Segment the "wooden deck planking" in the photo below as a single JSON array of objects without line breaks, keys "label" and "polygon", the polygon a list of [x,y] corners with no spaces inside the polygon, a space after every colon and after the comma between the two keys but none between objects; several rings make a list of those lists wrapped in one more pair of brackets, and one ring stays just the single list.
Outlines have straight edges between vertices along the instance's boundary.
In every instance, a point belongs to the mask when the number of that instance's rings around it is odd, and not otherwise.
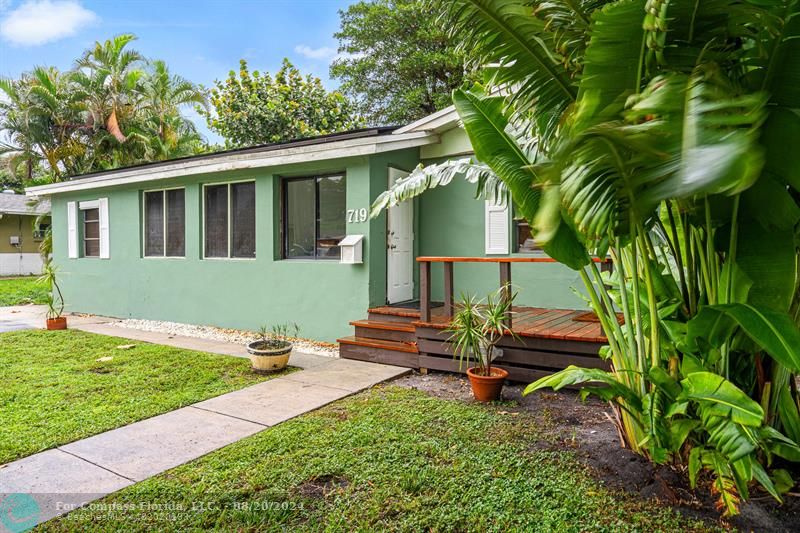
[{"label": "wooden deck planking", "polygon": [[[551,309],[531,307],[515,307],[512,322],[512,328],[515,334],[521,337],[527,337],[586,342],[605,343],[606,339],[599,323],[593,322],[579,321],[575,319],[586,312],[579,310]],[[449,319],[445,314],[445,309],[441,307],[432,309],[430,321],[426,322],[417,321],[413,322],[415,326],[439,329],[445,329],[449,323]]]}]

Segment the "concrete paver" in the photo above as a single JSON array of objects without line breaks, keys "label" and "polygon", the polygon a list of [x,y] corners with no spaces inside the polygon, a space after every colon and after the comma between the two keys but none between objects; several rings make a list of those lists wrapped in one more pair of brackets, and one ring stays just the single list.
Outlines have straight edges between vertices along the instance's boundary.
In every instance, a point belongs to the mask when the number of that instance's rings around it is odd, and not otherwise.
[{"label": "concrete paver", "polygon": [[40,523],[130,485],[135,482],[75,456],[58,449],[53,449],[12,462],[0,469],[0,508],[8,510],[7,498],[13,499],[21,495],[26,495],[34,500],[36,509],[35,523]]},{"label": "concrete paver", "polygon": [[251,387],[220,396],[195,404],[197,408],[240,418],[260,424],[271,426],[320,407],[349,395],[350,391],[343,389],[310,384],[278,378]]},{"label": "concrete paver", "polygon": [[62,446],[60,449],[132,480],[140,481],[263,430],[263,425],[191,407],[186,407]]},{"label": "concrete paver", "polygon": [[408,369],[394,366],[346,359],[337,359],[330,363],[313,367],[304,371],[287,375],[284,379],[315,385],[323,385],[345,389],[351,392],[357,392],[375,384],[375,380],[383,381],[395,378],[408,373]]}]

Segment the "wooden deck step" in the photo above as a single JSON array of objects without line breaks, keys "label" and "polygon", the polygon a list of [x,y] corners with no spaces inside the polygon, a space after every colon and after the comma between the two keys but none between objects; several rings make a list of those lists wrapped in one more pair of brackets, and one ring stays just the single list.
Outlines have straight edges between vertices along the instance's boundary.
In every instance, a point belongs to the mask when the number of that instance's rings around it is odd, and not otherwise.
[{"label": "wooden deck step", "polygon": [[351,345],[375,348],[393,351],[418,354],[418,352],[416,345],[402,342],[382,340],[366,338],[354,336],[349,336],[338,339],[337,342],[344,345]]},{"label": "wooden deck step", "polygon": [[340,349],[340,357],[350,359],[401,366],[411,368],[419,368],[417,345],[401,342],[351,336],[339,339]]},{"label": "wooden deck step", "polygon": [[416,343],[415,326],[402,322],[390,322],[370,320],[357,320],[349,323],[355,327],[355,338],[373,339],[406,343],[411,344]]},{"label": "wooden deck step", "polygon": [[371,308],[368,311],[368,316],[370,321],[393,322],[405,323],[409,324],[420,319],[420,314],[419,310],[411,308],[394,307],[388,306],[383,306],[379,307]]}]

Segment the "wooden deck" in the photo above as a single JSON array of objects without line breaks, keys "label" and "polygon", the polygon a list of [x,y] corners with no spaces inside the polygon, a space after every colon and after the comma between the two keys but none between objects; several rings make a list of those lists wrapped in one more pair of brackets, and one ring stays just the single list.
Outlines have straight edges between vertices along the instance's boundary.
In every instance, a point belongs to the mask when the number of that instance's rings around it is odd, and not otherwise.
[{"label": "wooden deck", "polygon": [[[512,331],[521,337],[567,340],[582,342],[603,343],[607,340],[598,321],[585,319],[588,312],[579,310],[551,309],[532,307],[523,307],[513,306],[513,313]],[[427,322],[415,321],[414,326],[440,329],[446,329],[451,321],[443,307],[431,309],[431,319]]]},{"label": "wooden deck", "polygon": [[[609,369],[609,364],[598,356],[599,350],[606,342],[599,323],[584,310],[569,310],[514,306],[513,329],[517,337],[507,335],[498,345],[503,354],[493,364],[508,371],[511,381],[530,382],[571,365],[592,368]],[[444,307],[432,307],[429,321],[421,322],[419,309],[388,306],[369,309],[367,320],[353,321],[356,335],[339,339],[341,357],[410,367],[457,372],[465,371],[454,356],[448,328],[450,320]]]},{"label": "wooden deck", "polygon": [[[376,307],[368,310],[368,319],[350,322],[355,328],[355,335],[339,339],[341,357],[418,368],[461,372],[465,370],[454,356],[451,335],[447,329],[458,306],[454,298],[454,265],[461,263],[497,263],[502,297],[511,298],[511,265],[554,262],[550,258],[527,257],[420,257],[420,302],[409,302],[407,307],[397,305]],[[520,306],[514,306],[511,314],[504,321],[515,334],[504,336],[498,344],[499,355],[492,364],[508,371],[510,380],[530,382],[572,365],[590,368],[610,369],[609,362],[599,357],[599,351],[607,340],[596,317],[585,310],[553,309]],[[444,301],[440,304],[431,301],[431,263],[443,263]],[[607,261],[596,260],[604,268],[608,267]]]}]

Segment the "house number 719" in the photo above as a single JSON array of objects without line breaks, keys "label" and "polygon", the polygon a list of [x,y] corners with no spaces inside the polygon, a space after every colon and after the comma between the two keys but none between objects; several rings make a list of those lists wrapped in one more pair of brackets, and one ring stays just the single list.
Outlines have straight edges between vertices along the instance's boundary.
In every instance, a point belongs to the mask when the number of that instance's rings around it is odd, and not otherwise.
[{"label": "house number 719", "polygon": [[366,208],[359,209],[347,209],[347,223],[357,223],[366,222],[368,217],[368,212]]}]

